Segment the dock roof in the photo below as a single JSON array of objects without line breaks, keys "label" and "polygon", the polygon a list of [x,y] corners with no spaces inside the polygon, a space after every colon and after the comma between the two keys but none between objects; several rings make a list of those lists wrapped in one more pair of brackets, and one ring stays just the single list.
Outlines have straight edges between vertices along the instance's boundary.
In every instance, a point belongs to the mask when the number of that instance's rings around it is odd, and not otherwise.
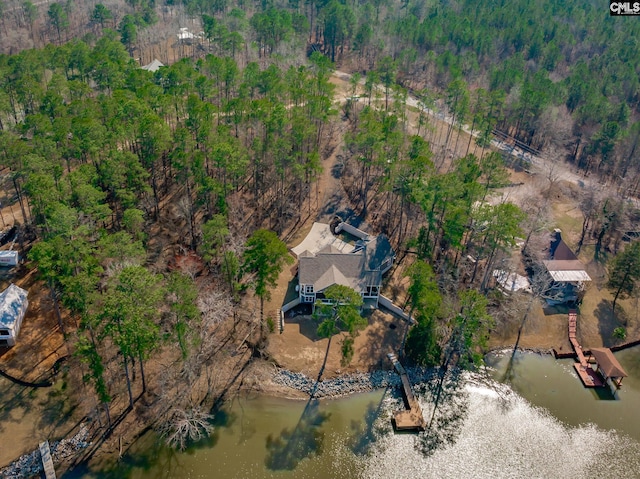
[{"label": "dock roof", "polygon": [[592,348],[591,353],[595,358],[598,364],[598,368],[609,378],[616,378],[627,377],[628,375],[613,354],[609,348]]}]

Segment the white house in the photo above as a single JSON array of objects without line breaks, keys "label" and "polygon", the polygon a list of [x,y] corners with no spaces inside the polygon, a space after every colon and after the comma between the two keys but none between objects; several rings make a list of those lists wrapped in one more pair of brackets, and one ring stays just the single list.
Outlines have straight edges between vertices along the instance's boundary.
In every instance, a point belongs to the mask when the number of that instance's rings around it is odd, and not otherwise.
[{"label": "white house", "polygon": [[0,294],[0,346],[14,346],[25,314],[28,306],[27,291],[13,284],[12,284]]}]

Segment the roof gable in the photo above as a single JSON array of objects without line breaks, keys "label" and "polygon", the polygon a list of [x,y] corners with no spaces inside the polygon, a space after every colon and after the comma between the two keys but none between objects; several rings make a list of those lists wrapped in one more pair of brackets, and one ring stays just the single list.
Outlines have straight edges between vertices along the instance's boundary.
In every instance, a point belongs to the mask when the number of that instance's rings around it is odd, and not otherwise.
[{"label": "roof gable", "polygon": [[556,260],[569,260],[569,261],[578,259],[574,253],[564,241],[565,240],[560,239],[555,245],[553,242],[550,249],[551,259]]},{"label": "roof gable", "polygon": [[590,275],[584,270],[584,266],[574,253],[564,241],[561,236],[561,231],[555,230],[549,249],[549,259],[542,262],[555,282],[578,282],[591,281]]},{"label": "roof gable", "polygon": [[[383,235],[360,241],[354,252],[347,252],[341,245],[341,239],[336,242],[324,240],[322,247],[314,252],[308,249],[302,250],[303,244],[299,245],[299,285],[313,285],[315,293],[320,292],[334,284],[339,284],[350,287],[359,292],[365,291],[368,286],[377,286],[381,285],[382,272],[388,269],[395,254],[388,239]],[[314,242],[311,246],[317,246],[319,242]]]},{"label": "roof gable", "polygon": [[166,66],[158,60],[156,59],[155,59],[150,63],[139,68],[152,72],[156,72],[160,68]]},{"label": "roof gable", "polygon": [[613,354],[609,348],[592,348],[591,353],[596,359],[598,366],[607,377],[614,378],[627,377],[628,375]]}]

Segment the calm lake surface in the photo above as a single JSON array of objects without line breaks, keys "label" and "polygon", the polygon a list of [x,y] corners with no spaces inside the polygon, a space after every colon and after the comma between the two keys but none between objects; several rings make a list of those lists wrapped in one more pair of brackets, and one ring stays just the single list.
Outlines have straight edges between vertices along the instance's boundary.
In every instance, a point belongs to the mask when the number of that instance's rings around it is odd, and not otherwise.
[{"label": "calm lake surface", "polygon": [[[85,478],[119,477],[137,479],[176,478],[257,478],[546,478],[583,476],[593,478],[640,478],[640,349],[636,348],[615,354],[630,376],[624,380],[618,400],[583,387],[573,370],[571,360],[555,360],[551,357],[528,353],[519,354],[514,368],[515,376],[510,386],[500,383],[509,355],[491,355],[487,359],[491,375],[469,375],[462,380],[449,409],[443,408],[443,427],[451,440],[428,455],[423,454],[424,436],[393,433],[390,422],[391,412],[401,407],[401,400],[384,391],[358,395],[342,399],[309,403],[264,397],[236,400],[219,419],[216,431],[210,441],[183,453],[176,453],[157,446],[158,441],[151,434],[141,441],[118,469],[84,474]],[[419,388],[426,417],[431,408],[425,386]]]}]

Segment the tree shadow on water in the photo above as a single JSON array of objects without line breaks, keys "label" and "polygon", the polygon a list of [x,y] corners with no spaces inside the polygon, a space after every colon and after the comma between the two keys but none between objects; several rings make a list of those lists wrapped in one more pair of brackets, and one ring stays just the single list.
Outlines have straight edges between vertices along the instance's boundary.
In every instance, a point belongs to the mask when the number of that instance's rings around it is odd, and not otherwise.
[{"label": "tree shadow on water", "polygon": [[388,428],[379,427],[378,419],[384,410],[383,405],[389,389],[386,389],[378,404],[371,402],[367,405],[363,421],[351,421],[351,435],[347,442],[348,446],[355,455],[364,456],[368,453],[371,447],[381,436]]},{"label": "tree shadow on water", "polygon": [[[446,372],[445,378],[437,378],[428,383],[424,392],[429,401],[429,408],[423,412],[427,421],[427,429],[419,435],[417,447],[425,456],[430,456],[438,450],[455,443],[461,431],[468,414],[469,406],[469,394],[464,387],[464,380],[458,368]],[[421,390],[418,395],[423,395]]]},{"label": "tree shadow on water", "polygon": [[525,357],[519,349],[514,349],[510,354],[509,359],[507,362],[504,372],[500,378],[501,382],[510,383],[513,381],[517,374],[516,375],[517,370],[523,361]]},{"label": "tree shadow on water", "polygon": [[285,428],[277,437],[267,436],[266,445],[268,453],[265,460],[266,467],[270,470],[294,470],[303,459],[321,454],[324,438],[324,432],[319,429],[325,421],[330,417],[329,413],[319,411],[319,401],[312,398],[308,401],[298,422],[293,430]]}]

